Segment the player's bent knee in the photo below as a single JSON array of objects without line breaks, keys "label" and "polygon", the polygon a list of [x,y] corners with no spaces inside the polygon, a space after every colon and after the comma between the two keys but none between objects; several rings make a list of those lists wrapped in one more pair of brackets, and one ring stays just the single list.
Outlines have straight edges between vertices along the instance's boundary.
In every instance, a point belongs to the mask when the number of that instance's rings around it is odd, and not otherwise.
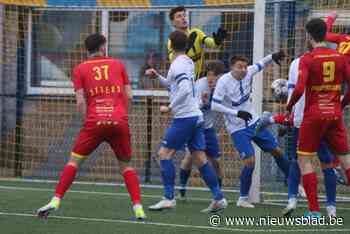
[{"label": "player's bent knee", "polygon": [[71,165],[77,168],[79,168],[80,165],[85,161],[86,157],[87,156],[76,155],[78,154],[72,153],[69,161],[67,164]]},{"label": "player's bent knee", "polygon": [[130,171],[135,171],[135,169],[133,167],[129,166],[125,166],[124,168],[120,170],[121,174],[123,175],[125,172]]},{"label": "player's bent knee", "polygon": [[207,161],[208,161],[206,156],[204,152],[202,151],[196,151],[192,153],[193,157],[193,163],[198,167],[200,167],[207,163]]},{"label": "player's bent knee", "polygon": [[298,164],[300,168],[301,174],[303,175],[308,174],[314,172],[314,168],[312,162],[312,158],[309,156],[307,156],[300,154],[298,156]]},{"label": "player's bent knee", "polygon": [[126,171],[127,169],[131,169],[129,170],[133,169],[130,165],[130,159],[123,159],[119,158],[118,160],[119,170],[120,168],[120,173],[123,174],[125,170]]},{"label": "player's bent knee", "polygon": [[160,160],[167,160],[171,159],[175,152],[175,150],[174,149],[170,149],[165,147],[161,147],[158,152],[158,157],[159,155]]},{"label": "player's bent knee", "polygon": [[182,161],[181,162],[181,168],[185,170],[190,170],[192,166],[192,155],[188,153],[186,153],[186,154]]}]

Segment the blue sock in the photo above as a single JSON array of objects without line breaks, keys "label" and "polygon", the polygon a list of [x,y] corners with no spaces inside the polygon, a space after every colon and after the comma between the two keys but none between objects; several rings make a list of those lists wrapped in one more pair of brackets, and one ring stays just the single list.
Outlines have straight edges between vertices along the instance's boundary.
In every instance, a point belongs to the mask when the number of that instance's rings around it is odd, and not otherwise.
[{"label": "blue sock", "polygon": [[240,196],[243,197],[248,197],[249,190],[251,186],[252,180],[252,176],[254,169],[254,167],[250,166],[244,166],[241,172],[240,179]]},{"label": "blue sock", "polygon": [[176,174],[175,169],[175,167],[172,160],[160,160],[161,172],[164,188],[164,197],[170,200],[174,199],[174,194],[175,178]]},{"label": "blue sock", "polygon": [[186,186],[191,173],[191,169],[189,170],[185,170],[181,168],[180,169],[180,183],[181,187],[185,188]]},{"label": "blue sock", "polygon": [[296,160],[292,160],[290,163],[289,167],[288,184],[288,199],[292,198],[296,198],[298,193],[298,187],[300,183],[301,173],[300,174],[300,169]]},{"label": "blue sock", "polygon": [[214,200],[221,200],[223,197],[223,195],[220,188],[218,183],[218,179],[214,169],[213,169],[211,165],[210,166],[208,162],[198,169],[199,170],[203,179],[211,191],[213,195]]},{"label": "blue sock", "polygon": [[218,182],[220,189],[222,186],[222,178],[218,177]]},{"label": "blue sock", "polygon": [[326,192],[327,200],[327,205],[331,205],[335,206],[336,204],[336,182],[337,178],[336,176],[333,168],[327,168],[322,170],[324,174],[324,180]]},{"label": "blue sock", "polygon": [[278,157],[274,157],[276,163],[280,169],[281,169],[285,176],[285,178],[288,178],[289,172],[289,162],[284,156],[280,156]]}]

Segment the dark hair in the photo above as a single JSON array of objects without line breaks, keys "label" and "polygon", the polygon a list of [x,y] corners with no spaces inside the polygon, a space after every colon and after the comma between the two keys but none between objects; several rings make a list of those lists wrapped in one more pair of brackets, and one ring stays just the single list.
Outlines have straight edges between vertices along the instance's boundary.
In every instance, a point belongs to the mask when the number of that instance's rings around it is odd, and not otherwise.
[{"label": "dark hair", "polygon": [[180,31],[173,31],[169,36],[169,38],[171,42],[171,46],[173,50],[178,52],[181,51],[186,51],[187,43],[188,39],[186,34]]},{"label": "dark hair", "polygon": [[225,67],[224,63],[218,60],[210,62],[209,62],[206,67],[206,71],[207,73],[210,72],[215,72],[213,73],[217,76],[224,73],[225,69]]},{"label": "dark hair", "polygon": [[326,33],[327,31],[327,26],[323,19],[318,18],[314,18],[314,19],[309,20],[306,25],[306,30],[310,35],[315,42],[320,42],[325,40]]},{"label": "dark hair", "polygon": [[170,10],[169,17],[169,18],[172,22],[174,19],[175,14],[178,12],[186,11],[186,8],[183,6],[180,6],[173,8]]},{"label": "dark hair", "polygon": [[230,60],[230,64],[231,66],[235,64],[236,62],[241,61],[248,63],[249,63],[248,57],[247,59],[245,56],[237,55],[235,55],[231,57]]},{"label": "dark hair", "polygon": [[102,35],[98,33],[96,33],[88,36],[85,40],[85,46],[89,53],[94,53],[99,51],[100,47],[106,43],[106,38]]}]

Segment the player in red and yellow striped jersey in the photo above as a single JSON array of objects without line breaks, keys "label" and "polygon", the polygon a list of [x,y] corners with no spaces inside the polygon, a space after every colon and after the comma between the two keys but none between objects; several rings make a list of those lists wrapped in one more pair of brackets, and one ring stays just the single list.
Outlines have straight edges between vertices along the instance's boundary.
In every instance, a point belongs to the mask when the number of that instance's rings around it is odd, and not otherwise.
[{"label": "player in red and yellow striped jersey", "polygon": [[120,171],[124,179],[125,184],[129,192],[133,205],[133,209],[135,213],[135,218],[144,220],[145,216],[141,203],[139,179],[135,169],[130,166],[131,154],[131,148],[130,135],[128,123],[128,98],[132,98],[131,88],[127,73],[123,64],[120,60],[105,56],[106,48],[106,40],[104,36],[99,34],[92,34],[85,39],[85,46],[89,54],[89,58],[74,68],[72,75],[78,110],[85,115],[85,120],[82,128],[79,133],[74,144],[70,159],[63,169],[60,180],[56,187],[55,195],[49,203],[38,210],[38,216],[46,218],[50,212],[59,208],[60,202],[64,195],[71,185],[81,164],[102,142],[107,142],[113,150],[119,162]]}]

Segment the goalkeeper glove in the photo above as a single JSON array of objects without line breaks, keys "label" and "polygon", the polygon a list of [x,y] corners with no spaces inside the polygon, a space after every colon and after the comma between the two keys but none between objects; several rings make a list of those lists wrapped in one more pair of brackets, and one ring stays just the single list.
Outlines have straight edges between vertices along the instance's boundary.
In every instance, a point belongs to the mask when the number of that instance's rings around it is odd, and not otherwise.
[{"label": "goalkeeper glove", "polygon": [[283,60],[284,59],[286,55],[285,55],[284,51],[281,50],[281,51],[273,53],[272,55],[272,59],[276,64],[281,65],[280,63],[282,59]]},{"label": "goalkeeper glove", "polygon": [[188,38],[187,42],[186,53],[192,48],[195,50],[194,44],[197,37],[197,33],[195,31],[191,33]]},{"label": "goalkeeper glove", "polygon": [[212,33],[214,40],[216,44],[217,45],[221,45],[223,41],[227,36],[227,31],[224,29],[220,27],[220,29],[219,27],[216,33],[214,32]]}]

